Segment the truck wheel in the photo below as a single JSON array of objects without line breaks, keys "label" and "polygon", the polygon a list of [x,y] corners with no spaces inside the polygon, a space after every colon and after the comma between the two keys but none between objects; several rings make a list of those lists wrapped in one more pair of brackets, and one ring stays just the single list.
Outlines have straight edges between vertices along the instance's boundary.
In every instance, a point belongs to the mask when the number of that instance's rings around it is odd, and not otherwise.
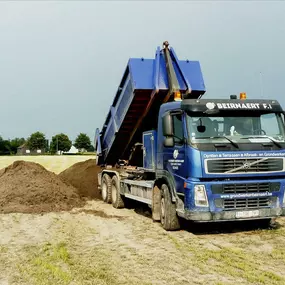
[{"label": "truck wheel", "polygon": [[104,174],[102,178],[102,182],[101,191],[102,200],[107,203],[111,203],[111,178],[108,174]]},{"label": "truck wheel", "polygon": [[161,209],[160,214],[162,227],[167,231],[180,229],[180,225],[179,218],[176,213],[176,207],[175,203],[173,203],[171,199],[171,195],[168,186],[164,183],[161,187]]},{"label": "truck wheel", "polygon": [[114,208],[124,208],[124,202],[121,194],[120,193],[120,188],[119,181],[116,175],[115,174],[112,178],[111,185],[111,196],[112,204]]}]

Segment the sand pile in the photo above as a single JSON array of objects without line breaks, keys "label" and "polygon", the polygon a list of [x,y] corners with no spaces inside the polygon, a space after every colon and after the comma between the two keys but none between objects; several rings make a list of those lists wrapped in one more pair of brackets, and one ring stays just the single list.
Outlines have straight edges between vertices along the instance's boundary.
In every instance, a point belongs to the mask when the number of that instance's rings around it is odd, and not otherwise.
[{"label": "sand pile", "polygon": [[21,161],[16,161],[11,165],[4,169],[0,170],[0,213],[20,212],[25,213],[34,213],[64,211],[70,210],[74,207],[81,207],[86,203],[81,199],[77,189],[70,185],[65,183],[55,174],[47,170],[37,163]]},{"label": "sand pile", "polygon": [[95,159],[90,159],[85,161],[76,163],[70,167],[59,174],[59,177],[65,182],[69,183],[78,189],[80,195],[90,198],[100,198],[100,194],[97,187],[97,175],[100,171],[100,167],[96,165]]}]

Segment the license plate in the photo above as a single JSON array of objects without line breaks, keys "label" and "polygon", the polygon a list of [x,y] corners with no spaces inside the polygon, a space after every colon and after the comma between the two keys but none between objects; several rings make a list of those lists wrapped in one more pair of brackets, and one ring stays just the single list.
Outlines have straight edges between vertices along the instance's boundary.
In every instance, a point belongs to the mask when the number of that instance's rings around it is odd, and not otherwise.
[{"label": "license plate", "polygon": [[259,215],[259,210],[254,210],[250,211],[244,211],[236,212],[236,218],[247,218],[258,217]]}]

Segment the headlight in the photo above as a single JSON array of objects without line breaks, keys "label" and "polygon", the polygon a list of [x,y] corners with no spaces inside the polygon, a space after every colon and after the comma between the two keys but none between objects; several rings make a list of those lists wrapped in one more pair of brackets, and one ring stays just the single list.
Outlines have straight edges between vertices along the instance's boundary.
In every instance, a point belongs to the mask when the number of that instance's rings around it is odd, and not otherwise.
[{"label": "headlight", "polygon": [[208,201],[206,193],[205,186],[203,185],[195,185],[194,188],[194,192],[195,206],[201,206],[208,207]]}]

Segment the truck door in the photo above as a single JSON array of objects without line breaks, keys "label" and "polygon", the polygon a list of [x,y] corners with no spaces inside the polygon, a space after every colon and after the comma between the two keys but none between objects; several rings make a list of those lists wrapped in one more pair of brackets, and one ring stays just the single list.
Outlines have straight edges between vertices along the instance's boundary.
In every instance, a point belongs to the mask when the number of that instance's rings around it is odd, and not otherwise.
[{"label": "truck door", "polygon": [[186,170],[187,172],[186,165],[185,154],[184,131],[184,118],[181,112],[172,112],[171,115],[173,124],[174,138],[174,147],[164,147],[164,152],[163,156],[164,164],[164,169],[167,169],[174,177],[176,184],[176,192],[184,192],[184,181],[186,177]]}]

